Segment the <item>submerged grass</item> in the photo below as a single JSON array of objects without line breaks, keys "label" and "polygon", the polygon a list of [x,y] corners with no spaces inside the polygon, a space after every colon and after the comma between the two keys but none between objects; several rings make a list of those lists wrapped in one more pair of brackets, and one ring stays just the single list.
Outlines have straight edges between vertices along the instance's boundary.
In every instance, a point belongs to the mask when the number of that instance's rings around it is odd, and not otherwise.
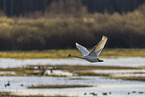
[{"label": "submerged grass", "polygon": [[87,87],[91,87],[93,86],[85,85],[38,85],[34,86],[29,86],[27,87],[32,89],[35,88],[74,88]]},{"label": "submerged grass", "polygon": [[[30,51],[1,51],[0,54],[0,58],[11,58],[26,59],[41,58],[67,58],[68,54],[72,54],[80,56],[82,56],[82,54],[79,50],[75,49],[63,49],[57,50],[53,49],[55,50],[44,50],[40,51],[36,50]],[[100,57],[120,57],[118,56],[127,57],[145,57],[145,49],[127,49],[121,48],[123,49],[104,49],[101,54]]]}]

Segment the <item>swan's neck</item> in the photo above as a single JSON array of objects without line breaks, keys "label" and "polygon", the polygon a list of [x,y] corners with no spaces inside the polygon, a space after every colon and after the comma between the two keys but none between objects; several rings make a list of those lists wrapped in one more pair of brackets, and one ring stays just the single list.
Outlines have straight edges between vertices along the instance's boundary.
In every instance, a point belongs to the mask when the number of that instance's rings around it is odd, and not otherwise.
[{"label": "swan's neck", "polygon": [[70,57],[74,57],[84,59],[82,56],[70,55]]}]

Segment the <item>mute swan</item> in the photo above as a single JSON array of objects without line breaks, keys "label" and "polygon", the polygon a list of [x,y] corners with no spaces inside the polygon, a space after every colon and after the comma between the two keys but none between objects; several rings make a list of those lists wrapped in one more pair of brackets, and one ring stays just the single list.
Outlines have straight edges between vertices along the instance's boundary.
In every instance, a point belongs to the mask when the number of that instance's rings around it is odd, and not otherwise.
[{"label": "mute swan", "polygon": [[76,42],[76,47],[85,55],[83,56],[78,56],[69,54],[68,57],[75,57],[79,58],[84,59],[90,62],[102,62],[104,61],[98,58],[98,57],[104,47],[106,43],[108,38],[105,36],[103,36],[101,40],[98,44],[93,47],[93,48],[90,52],[83,46],[77,43]]}]

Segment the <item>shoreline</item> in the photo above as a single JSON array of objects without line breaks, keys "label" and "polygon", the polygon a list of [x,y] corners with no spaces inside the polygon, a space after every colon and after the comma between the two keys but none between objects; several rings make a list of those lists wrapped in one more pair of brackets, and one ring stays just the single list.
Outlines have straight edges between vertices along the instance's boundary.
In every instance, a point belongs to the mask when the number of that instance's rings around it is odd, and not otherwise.
[{"label": "shoreline", "polygon": [[[82,56],[82,54],[79,50],[75,49],[59,49],[57,50],[53,49],[49,49],[51,50],[42,50],[38,51],[40,50],[24,51],[0,51],[0,58],[8,58],[23,59],[32,59],[47,58],[69,58],[67,57],[70,53],[80,56]],[[103,57],[145,57],[145,49],[137,49],[131,48],[133,49],[121,48],[115,48],[113,49],[104,49],[101,54],[100,56]]]}]

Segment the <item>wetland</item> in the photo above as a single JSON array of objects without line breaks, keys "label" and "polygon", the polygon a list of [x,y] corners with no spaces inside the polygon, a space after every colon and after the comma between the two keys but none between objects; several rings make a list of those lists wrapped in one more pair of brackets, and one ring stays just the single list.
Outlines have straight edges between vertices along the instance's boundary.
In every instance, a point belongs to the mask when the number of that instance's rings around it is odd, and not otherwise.
[{"label": "wetland", "polygon": [[[56,58],[52,58],[36,57],[38,58],[32,56],[27,58],[25,57],[18,57],[22,52],[15,52],[17,57],[11,57],[0,58],[0,87],[0,91],[1,91],[0,95],[12,95],[15,97],[33,97],[37,95],[39,97],[64,97],[75,96],[73,97],[79,96],[90,97],[94,95],[98,95],[99,97],[103,97],[107,92],[107,96],[112,97],[130,97],[128,96],[137,97],[143,97],[145,92],[144,84],[145,85],[144,79],[145,77],[145,58],[143,55],[142,57],[138,56],[130,57],[121,55],[119,56],[108,56],[102,53],[101,58],[105,61],[102,63],[91,63],[84,60],[77,59],[73,58],[67,58],[63,57],[59,58],[55,57]],[[43,56],[43,52],[48,53],[50,51],[32,51],[31,53],[37,52]],[[14,52],[4,52],[7,53],[12,53],[8,55],[14,56],[13,55]],[[115,52],[119,50],[114,50]],[[57,53],[61,51],[56,51]],[[68,52],[64,54],[67,55]],[[137,51],[139,50],[134,50]]]}]

